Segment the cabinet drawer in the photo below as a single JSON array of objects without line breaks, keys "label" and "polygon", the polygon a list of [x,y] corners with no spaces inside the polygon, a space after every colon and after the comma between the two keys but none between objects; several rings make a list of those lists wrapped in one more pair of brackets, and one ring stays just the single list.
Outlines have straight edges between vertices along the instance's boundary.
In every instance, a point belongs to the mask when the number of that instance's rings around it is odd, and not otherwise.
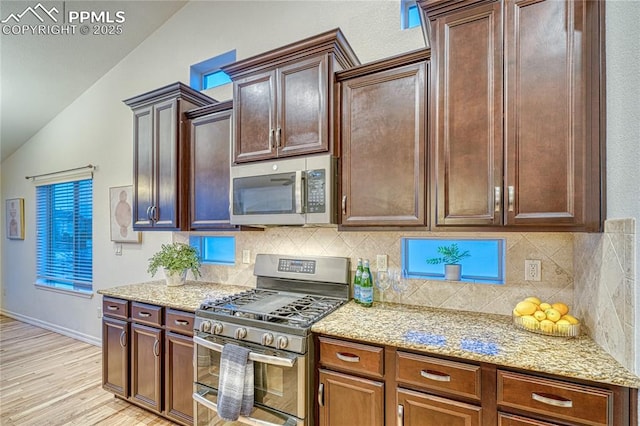
[{"label": "cabinet drawer", "polygon": [[481,397],[481,375],[479,366],[451,361],[425,356],[402,352],[396,352],[396,380],[400,383],[411,385],[428,390],[438,390],[479,401]]},{"label": "cabinet drawer", "polygon": [[158,327],[162,325],[162,307],[158,306],[141,303],[137,302],[132,302],[132,310],[131,317],[132,321],[153,326],[158,326]]},{"label": "cabinet drawer", "polygon": [[502,413],[498,413],[498,426],[558,426],[555,424],[546,422],[518,416]]},{"label": "cabinet drawer", "polygon": [[129,310],[128,309],[129,305],[127,300],[117,299],[108,297],[104,297],[103,302],[102,311],[104,316],[119,318],[124,320],[128,319]]},{"label": "cabinet drawer", "polygon": [[178,333],[193,336],[194,320],[194,314],[192,313],[170,309],[166,309],[165,318],[165,324],[167,329]]},{"label": "cabinet drawer", "polygon": [[613,409],[613,392],[608,390],[560,381],[504,371],[498,371],[498,405],[505,407],[510,407],[551,416],[564,420],[584,423],[588,425],[607,425],[612,424]]},{"label": "cabinet drawer", "polygon": [[373,377],[382,378],[384,374],[384,349],[380,347],[320,337],[320,363],[326,366],[362,374]]}]

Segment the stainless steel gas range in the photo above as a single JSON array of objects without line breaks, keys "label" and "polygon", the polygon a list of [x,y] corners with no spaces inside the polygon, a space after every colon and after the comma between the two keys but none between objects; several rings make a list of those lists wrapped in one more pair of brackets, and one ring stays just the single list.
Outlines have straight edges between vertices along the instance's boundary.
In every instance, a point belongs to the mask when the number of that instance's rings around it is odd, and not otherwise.
[{"label": "stainless steel gas range", "polygon": [[195,425],[230,425],[217,416],[217,407],[221,352],[226,344],[236,344],[250,349],[249,359],[254,362],[254,408],[250,416],[240,416],[237,423],[266,426],[285,425],[313,425],[314,353],[313,340],[310,331],[312,324],[339,307],[349,299],[349,259],[337,257],[309,257],[257,254],[254,272],[258,280],[256,288],[220,299],[204,301],[196,312],[194,343],[195,382],[194,387]]}]

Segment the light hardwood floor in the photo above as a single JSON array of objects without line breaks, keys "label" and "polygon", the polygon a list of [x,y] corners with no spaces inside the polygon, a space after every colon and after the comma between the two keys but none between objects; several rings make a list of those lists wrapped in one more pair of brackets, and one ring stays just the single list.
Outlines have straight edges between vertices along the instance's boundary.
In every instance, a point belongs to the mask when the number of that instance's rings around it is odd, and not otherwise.
[{"label": "light hardwood floor", "polygon": [[27,425],[120,425],[124,426],[139,425],[173,425],[173,423],[142,409],[116,398],[101,388],[101,348],[0,315],[0,426]]}]

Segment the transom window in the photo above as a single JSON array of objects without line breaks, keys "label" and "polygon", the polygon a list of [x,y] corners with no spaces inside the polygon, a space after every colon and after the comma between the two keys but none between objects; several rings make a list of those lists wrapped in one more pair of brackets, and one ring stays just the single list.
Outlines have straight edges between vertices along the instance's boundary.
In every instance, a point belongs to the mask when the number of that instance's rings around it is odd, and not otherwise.
[{"label": "transom window", "polygon": [[401,0],[401,28],[406,29],[413,28],[421,25],[420,11],[415,1],[416,0]]},{"label": "transom window", "polygon": [[195,90],[205,90],[231,83],[229,76],[220,69],[236,60],[236,51],[234,50],[216,56],[195,64],[190,67],[190,86]]}]

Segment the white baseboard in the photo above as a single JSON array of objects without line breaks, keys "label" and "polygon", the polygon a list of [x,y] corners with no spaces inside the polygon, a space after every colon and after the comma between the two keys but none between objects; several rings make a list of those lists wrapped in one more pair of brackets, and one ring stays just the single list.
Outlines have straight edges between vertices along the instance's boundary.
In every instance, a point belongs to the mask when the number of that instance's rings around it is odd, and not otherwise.
[{"label": "white baseboard", "polygon": [[59,326],[60,325],[53,324],[34,318],[2,309],[0,309],[0,313],[13,319],[46,329],[60,334],[96,346],[101,346],[102,342],[100,338],[78,332],[78,331]]}]

